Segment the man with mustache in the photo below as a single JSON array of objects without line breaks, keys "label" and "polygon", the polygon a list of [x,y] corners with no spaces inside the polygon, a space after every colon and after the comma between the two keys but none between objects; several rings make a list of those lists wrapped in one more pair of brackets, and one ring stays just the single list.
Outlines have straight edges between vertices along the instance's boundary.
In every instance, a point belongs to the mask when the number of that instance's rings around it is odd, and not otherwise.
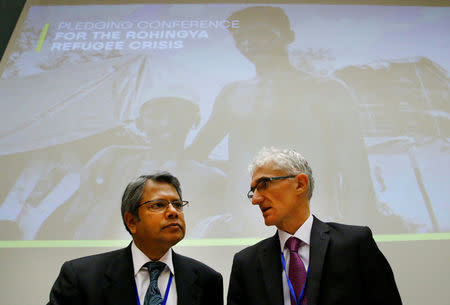
[{"label": "man with mustache", "polygon": [[185,237],[185,223],[183,209],[189,202],[182,200],[181,186],[177,178],[167,172],[159,172],[151,175],[144,175],[129,183],[124,192],[121,206],[122,218],[127,230],[132,236],[133,240],[128,247],[114,251],[73,260],[64,263],[50,293],[49,305],[66,304],[141,304],[145,305],[176,304],[223,304],[223,280],[221,275],[201,262],[175,253],[171,248]]},{"label": "man with mustache", "polygon": [[261,150],[249,167],[252,177],[250,189],[247,195],[253,205],[259,206],[266,225],[278,227],[275,235],[243,250],[235,255],[232,268],[228,293],[228,305],[271,305],[275,304],[288,305],[335,305],[339,304],[354,305],[370,305],[381,304],[398,305],[402,304],[389,263],[378,248],[368,227],[347,225],[321,221],[311,214],[309,204],[314,188],[314,181],[311,168],[306,160],[294,150],[270,148]]}]

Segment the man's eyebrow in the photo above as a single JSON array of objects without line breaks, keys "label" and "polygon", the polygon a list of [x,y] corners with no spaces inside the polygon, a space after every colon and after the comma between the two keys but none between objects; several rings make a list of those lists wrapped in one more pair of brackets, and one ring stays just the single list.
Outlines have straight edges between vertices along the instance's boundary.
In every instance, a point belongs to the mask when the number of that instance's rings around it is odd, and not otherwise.
[{"label": "man's eyebrow", "polygon": [[256,188],[256,184],[257,185],[262,181],[267,180],[270,178],[268,177],[265,176],[258,178],[255,182],[254,186],[251,186],[251,190],[252,189]]}]

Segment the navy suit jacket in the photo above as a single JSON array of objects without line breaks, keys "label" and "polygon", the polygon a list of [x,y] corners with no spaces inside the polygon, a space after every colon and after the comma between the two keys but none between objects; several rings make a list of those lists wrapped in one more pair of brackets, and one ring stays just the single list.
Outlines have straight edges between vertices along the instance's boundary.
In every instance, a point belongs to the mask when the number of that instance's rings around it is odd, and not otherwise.
[{"label": "navy suit jacket", "polygon": [[[109,252],[85,257],[66,262],[62,266],[60,273],[51,290],[49,305],[114,305],[137,304],[137,295],[130,243],[129,247]],[[173,252],[172,258],[176,275],[177,305],[223,305],[223,280],[221,274],[200,262]]]},{"label": "navy suit jacket", "polygon": [[[393,273],[387,261],[376,245],[369,228],[365,227],[322,222],[314,217],[311,234],[310,247],[310,259],[306,291],[307,305],[380,305],[398,305],[402,304],[400,296],[396,286]],[[275,235],[243,250],[234,255],[227,300],[227,305],[283,305],[282,265],[280,256],[281,250],[277,232]]]}]

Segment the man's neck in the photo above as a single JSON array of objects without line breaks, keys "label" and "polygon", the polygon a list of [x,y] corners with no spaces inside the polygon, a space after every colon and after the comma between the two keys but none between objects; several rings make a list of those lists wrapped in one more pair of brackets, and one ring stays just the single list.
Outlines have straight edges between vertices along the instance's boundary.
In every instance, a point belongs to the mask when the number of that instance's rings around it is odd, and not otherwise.
[{"label": "man's neck", "polygon": [[134,241],[134,242],[137,248],[143,252],[147,257],[153,261],[157,261],[168,252],[171,247],[163,246],[165,247],[158,246],[144,245],[135,240]]},{"label": "man's neck", "polygon": [[276,227],[292,235],[303,225],[310,215],[309,202],[304,202],[303,204],[304,206],[296,213],[285,222]]}]

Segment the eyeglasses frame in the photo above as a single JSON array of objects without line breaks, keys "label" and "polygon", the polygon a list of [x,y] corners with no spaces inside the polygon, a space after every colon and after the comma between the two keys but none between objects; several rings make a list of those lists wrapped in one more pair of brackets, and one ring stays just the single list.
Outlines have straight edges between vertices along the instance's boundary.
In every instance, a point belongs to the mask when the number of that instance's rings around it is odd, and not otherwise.
[{"label": "eyeglasses frame", "polygon": [[[137,208],[138,209],[143,206],[153,202],[159,202],[164,201],[168,203],[167,207],[163,210],[160,211],[160,213],[165,212],[169,206],[170,205],[172,205],[175,209],[176,210],[180,212],[183,212],[183,208],[190,203],[188,202],[190,201],[182,200],[176,200],[170,201],[163,199],[153,199],[155,200],[150,200],[139,204]],[[177,201],[182,202],[182,204],[181,209],[178,209],[171,203],[175,202],[179,202]]]},{"label": "eyeglasses frame", "polygon": [[[254,191],[258,189],[258,185],[263,181],[267,182],[281,180],[285,179],[292,178],[296,177],[296,175],[287,175],[289,176],[284,176],[266,177],[261,177],[258,181],[254,187],[251,187],[247,194],[247,198],[251,201],[254,195]],[[251,194],[252,192],[253,194]]]}]

